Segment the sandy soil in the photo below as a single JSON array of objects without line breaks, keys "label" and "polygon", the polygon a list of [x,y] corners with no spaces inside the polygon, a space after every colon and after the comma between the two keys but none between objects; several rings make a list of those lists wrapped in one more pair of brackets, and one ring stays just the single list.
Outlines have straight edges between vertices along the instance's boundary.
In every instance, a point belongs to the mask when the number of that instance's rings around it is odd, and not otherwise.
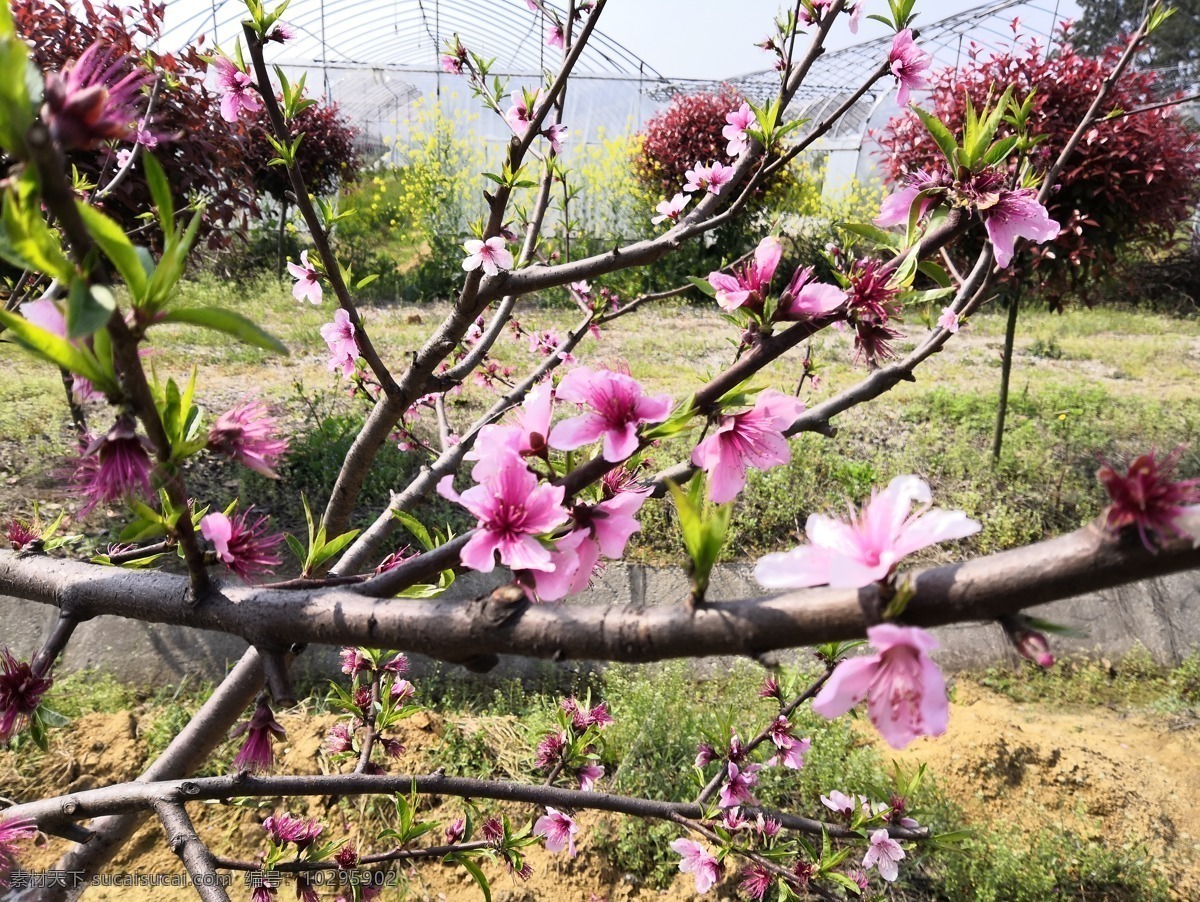
[{"label": "sandy soil", "polygon": [[1130,841],[1146,845],[1183,899],[1200,899],[1200,729],[1196,720],[1132,716],[1103,707],[1078,710],[1055,709],[1045,705],[1019,704],[974,685],[960,681],[946,736],[917,743],[894,757],[905,764],[925,763],[947,793],[964,807],[978,830],[990,822],[1014,822],[1030,829],[1061,826],[1116,847]]},{"label": "sandy soil", "polygon": [[[985,833],[989,822],[1014,821],[1034,829],[1059,825],[1113,844],[1135,841],[1148,846],[1183,900],[1200,898],[1200,762],[1200,728],[1193,722],[1130,716],[1107,708],[1067,711],[1015,703],[971,684],[960,682],[947,736],[918,743],[896,758],[907,764],[925,762],[936,779],[968,812],[974,828]],[[89,715],[74,722],[35,767],[20,764],[13,753],[0,753],[0,785],[17,798],[107,784],[134,777],[145,749],[135,716],[126,713]],[[523,884],[497,866],[487,868],[496,902],[531,902],[535,900],[634,902],[652,899],[668,902],[696,898],[690,877],[681,875],[667,891],[651,890],[615,870],[589,839],[604,816],[583,814],[578,858],[547,854],[539,845],[528,850],[535,875]],[[218,854],[249,859],[262,844],[261,821],[270,811],[195,804],[189,808],[198,830]],[[408,873],[406,892],[389,892],[388,897],[421,900],[478,899],[478,891],[461,868],[430,864]],[[178,859],[163,844],[160,828],[152,823],[145,826],[109,869],[112,874],[183,874]],[[314,772],[326,764],[318,749],[332,718],[283,717],[290,734],[280,767],[286,772]],[[430,766],[446,724],[437,715],[421,713],[407,722],[403,736],[408,766],[418,770]],[[95,887],[86,896],[101,902],[194,899],[187,889]],[[23,865],[32,870],[49,867],[67,843],[48,838],[22,856]],[[345,810],[322,798],[306,814],[321,817],[336,835]],[[250,892],[239,879],[231,888],[231,898],[247,898]],[[456,815],[458,803],[447,799],[435,814]],[[529,813],[514,808],[511,815],[518,821]]]}]

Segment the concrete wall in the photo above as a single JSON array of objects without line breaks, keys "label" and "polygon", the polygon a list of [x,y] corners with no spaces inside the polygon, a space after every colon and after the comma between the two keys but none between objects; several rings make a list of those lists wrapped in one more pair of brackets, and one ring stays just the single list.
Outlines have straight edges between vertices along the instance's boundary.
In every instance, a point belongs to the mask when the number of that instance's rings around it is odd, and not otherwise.
[{"label": "concrete wall", "polygon": [[[1054,637],[1051,644],[1057,656],[1120,656],[1139,641],[1162,664],[1176,664],[1200,643],[1200,570],[1057,602],[1030,611],[1034,615],[1084,632],[1081,638]],[[139,683],[175,682],[187,674],[217,680],[247,647],[243,641],[213,632],[107,617],[81,624],[63,659],[65,669],[103,668],[123,680]],[[676,602],[686,596],[687,582],[683,571],[614,564],[580,600],[586,603],[653,604]],[[943,646],[935,656],[948,669],[971,669],[1016,659],[996,623],[959,625],[935,630]],[[29,658],[54,626],[57,608],[0,596],[0,646],[9,646],[18,657]],[[714,600],[743,598],[761,594],[747,566],[730,566],[717,570],[708,596]],[[298,676],[319,676],[336,671],[336,649],[310,649],[298,663]],[[495,575],[485,579],[470,573],[456,583],[451,593],[463,598],[477,594],[496,584]],[[502,673],[522,672],[530,665],[521,659],[509,659],[501,666]],[[797,654],[784,652],[781,659]]]}]

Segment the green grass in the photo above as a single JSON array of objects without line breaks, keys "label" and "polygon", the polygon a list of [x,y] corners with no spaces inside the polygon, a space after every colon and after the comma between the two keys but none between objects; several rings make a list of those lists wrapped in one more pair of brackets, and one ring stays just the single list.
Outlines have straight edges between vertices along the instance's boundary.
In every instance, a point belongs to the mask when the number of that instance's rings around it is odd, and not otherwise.
[{"label": "green grass", "polygon": [[[605,701],[616,721],[603,735],[607,790],[661,800],[689,800],[703,782],[692,766],[700,737],[717,744],[733,730],[748,739],[771,718],[774,703],[756,696],[765,670],[743,660],[705,670],[686,662],[610,667],[599,673],[544,666],[527,681],[466,676],[440,667],[418,680],[418,692],[449,722],[439,743],[423,751],[452,775],[539,781],[532,765],[534,745],[553,724],[553,713],[564,694]],[[912,848],[891,897],[898,899],[1042,900],[1048,898],[1153,900],[1170,898],[1155,863],[1144,848],[1122,837],[1090,838],[1070,829],[1031,829],[1020,824],[976,823],[964,838]],[[1165,712],[1200,703],[1200,650],[1174,669],[1157,668],[1142,650],[1114,663],[1069,665],[1043,675],[999,669],[962,676],[1016,700],[1061,708],[1063,703]],[[812,746],[803,770],[764,769],[756,793],[765,805],[821,817],[820,795],[834,789],[884,799],[893,785],[893,768],[874,746],[867,745],[849,717],[827,721],[803,706],[792,719],[799,735],[811,738]],[[91,711],[135,711],[149,756],[161,751],[211,689],[196,683],[175,691],[128,688],[104,673],[82,672],[59,679],[48,697],[48,705],[73,719]],[[610,817],[601,820],[591,838],[614,868],[649,886],[667,886],[677,873],[678,856],[668,848],[680,828],[667,823]],[[914,816],[936,834],[960,830],[966,821],[962,809],[938,787],[937,773],[930,773],[907,802]],[[816,674],[810,670],[782,670],[780,679],[789,695],[800,691]],[[45,763],[40,752],[22,747],[19,771],[26,776]],[[205,775],[225,772],[231,747],[204,769]],[[322,698],[308,702],[315,711],[327,710]],[[466,717],[474,727],[455,726]]]},{"label": "green grass", "polygon": [[1146,648],[1139,643],[1117,661],[1078,660],[1062,662],[1047,671],[1032,665],[1017,668],[995,667],[969,677],[981,685],[1017,702],[1042,703],[1054,706],[1118,706],[1124,709],[1141,709],[1158,715],[1192,711],[1200,706],[1200,649],[1195,649],[1175,668],[1165,668],[1155,663]]},{"label": "green grass", "polygon": [[[963,545],[959,553],[988,553],[1071,530],[1096,515],[1104,500],[1093,477],[1101,456],[1122,461],[1154,445],[1165,450],[1200,436],[1200,400],[1194,394],[1194,364],[1200,321],[1115,308],[1071,309],[1061,315],[1022,311],[1004,452],[998,466],[989,465],[1004,316],[982,313],[949,347],[918,369],[918,380],[837,418],[838,437],[804,436],[792,442],[792,463],[764,474],[751,470],[747,489],[739,500],[724,557],[741,560],[793,545],[809,513],[843,510],[898,474],[916,472],[932,482],[938,505],[962,508],[985,523],[983,532]],[[216,461],[193,464],[189,476],[203,500],[223,505],[235,495],[278,517],[293,531],[301,524],[299,493],[320,510],[366,406],[346,398],[344,386],[324,366],[325,349],[318,330],[332,315],[332,306],[296,303],[287,284],[265,276],[234,285],[206,275],[183,284],[180,304],[228,306],[269,326],[293,351],[281,359],[201,329],[170,326],[153,329],[155,372],[180,379],[199,363],[199,399],[213,417],[248,391],[269,400],[292,433],[292,448],[278,484]],[[709,306],[668,302],[615,321],[599,343],[586,339],[576,353],[583,364],[602,365],[625,361],[649,390],[683,397],[733,359],[730,328]],[[58,375],[11,346],[0,346],[0,361],[15,375],[0,391],[0,466],[46,501],[57,501],[61,487],[47,477],[71,443]],[[449,309],[445,304],[378,303],[362,308],[371,336],[385,359],[399,362],[414,351]],[[369,476],[354,515],[356,526],[369,521],[423,461],[388,444]],[[676,563],[682,555],[672,506],[657,500],[647,505],[629,555],[634,561]],[[865,372],[851,363],[849,338],[832,333],[816,336],[809,347],[823,381],[808,399],[814,404],[861,379]],[[524,303],[517,317],[529,331],[573,326],[579,313],[560,304],[533,302]],[[486,390],[469,383],[448,401],[452,427],[462,429],[495,398]],[[525,339],[504,338],[495,347],[496,361],[519,372],[536,362]],[[432,498],[417,514],[428,523],[468,526],[460,508]],[[803,351],[798,349],[768,368],[761,381],[790,389]],[[687,457],[695,435],[686,435],[651,451],[656,467]],[[1200,456],[1191,450],[1181,462],[1184,476],[1200,471]],[[428,436],[434,419],[428,411],[413,427]],[[94,409],[93,430],[104,428],[105,413]]]}]

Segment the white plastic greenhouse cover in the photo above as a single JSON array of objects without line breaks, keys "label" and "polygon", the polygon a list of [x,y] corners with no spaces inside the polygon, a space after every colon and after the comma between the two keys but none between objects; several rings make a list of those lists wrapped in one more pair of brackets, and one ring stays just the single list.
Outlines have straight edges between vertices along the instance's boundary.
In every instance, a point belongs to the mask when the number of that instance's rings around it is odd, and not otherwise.
[{"label": "white plastic greenhouse cover", "polygon": [[[332,98],[377,147],[403,143],[423,104],[438,102],[450,115],[470,122],[472,130],[486,140],[506,141],[512,136],[503,122],[483,109],[460,78],[440,71],[439,55],[456,34],[468,48],[494,61],[494,73],[508,80],[510,89],[534,86],[558,61],[558,51],[545,47],[546,16],[532,11],[520,0],[293,0],[285,17],[297,35],[271,59],[292,74],[307,71],[310,89]],[[602,33],[602,22],[578,63],[569,94],[566,120],[574,143],[635,132],[677,93],[718,87],[722,82],[670,79]],[[1013,46],[1012,20],[1019,19],[1021,35],[1046,42],[1059,26],[1060,7],[1070,7],[1069,0],[997,0],[934,22],[916,21],[921,45],[934,54],[938,66],[964,62],[974,43],[984,54]],[[883,38],[828,52],[817,60],[790,113],[812,120],[837,107],[886,57],[891,38]],[[174,0],[168,7],[164,49],[176,49],[205,35],[205,46],[218,45],[231,52],[246,13],[242,0]],[[890,79],[885,79],[849,112],[824,142],[828,148],[859,148],[867,132],[896,112]],[[759,101],[778,89],[778,73],[768,69],[724,80]]]}]

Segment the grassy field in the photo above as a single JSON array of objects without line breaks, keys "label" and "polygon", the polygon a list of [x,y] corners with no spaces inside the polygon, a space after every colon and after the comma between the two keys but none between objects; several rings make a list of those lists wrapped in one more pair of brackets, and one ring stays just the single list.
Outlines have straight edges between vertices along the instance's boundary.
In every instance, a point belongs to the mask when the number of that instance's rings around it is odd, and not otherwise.
[{"label": "grassy field", "polygon": [[[984,531],[965,546],[966,553],[982,553],[1025,543],[1075,527],[1097,514],[1103,500],[1093,476],[1102,457],[1121,461],[1148,449],[1193,443],[1200,432],[1200,404],[1194,376],[1200,356],[1200,320],[1126,310],[1078,308],[1062,315],[1022,312],[1004,452],[997,465],[989,460],[1004,317],[985,312],[917,372],[917,380],[837,419],[838,437],[805,436],[793,442],[792,464],[752,477],[736,511],[726,559],[745,558],[788,545],[810,512],[841,508],[901,473],[916,472],[931,481],[939,504],[963,509],[984,522]],[[218,460],[202,460],[191,467],[196,494],[217,504],[239,494],[294,528],[300,520],[299,491],[320,506],[365,409],[327,369],[319,326],[332,317],[332,307],[295,303],[286,286],[268,278],[242,286],[208,278],[186,283],[181,304],[228,306],[254,318],[282,337],[292,354],[276,358],[212,332],[174,326],[155,329],[151,364],[159,377],[185,378],[193,365],[199,368],[199,398],[213,416],[250,393],[268,401],[290,430],[293,449],[276,485]],[[617,320],[598,341],[586,338],[575,355],[588,365],[626,363],[648,389],[684,397],[732,359],[731,328],[711,306],[665,303]],[[5,343],[0,358],[8,374],[0,390],[0,507],[9,512],[26,510],[33,499],[71,506],[55,470],[72,443],[58,374]],[[814,404],[865,376],[853,363],[849,337],[830,331],[775,363],[761,381],[791,390],[806,352],[816,361],[822,382],[806,398]],[[371,304],[363,310],[370,333],[385,359],[398,363],[414,351],[446,312],[444,305]],[[365,486],[356,517],[367,521],[421,464],[423,456],[388,447]],[[630,547],[631,559],[653,562],[678,561],[680,545],[669,505],[655,501],[645,507],[643,532]],[[516,316],[526,330],[567,329],[579,319],[575,308],[548,301],[519,309]],[[451,425],[460,430],[495,398],[489,390],[469,384],[447,404]],[[519,374],[537,362],[526,337],[505,337],[496,345],[495,358]],[[461,510],[434,499],[417,513],[425,520],[463,526]],[[652,450],[655,466],[667,466],[689,455],[687,435]],[[115,519],[98,512],[86,526],[99,540]],[[1184,472],[1200,471],[1200,451],[1188,450],[1182,461]],[[925,326],[913,322],[899,350],[911,345]],[[412,425],[432,436],[431,411]],[[105,428],[104,411],[96,410],[94,428]]]},{"label": "grassy field", "polygon": [[[886,799],[898,773],[910,774],[938,749],[942,754],[907,801],[913,816],[939,834],[967,828],[966,836],[912,850],[888,898],[914,900],[1168,899],[1200,883],[1190,872],[1189,821],[1178,821],[1183,838],[1168,843],[1153,824],[1130,826],[1123,819],[1157,809],[1176,819],[1187,811],[1150,791],[1153,778],[1165,779],[1148,767],[1137,775],[1146,799],[1117,793],[1110,781],[1089,787],[1090,767],[1121,775],[1108,739],[1134,727],[1142,741],[1181,742],[1168,731],[1195,726],[1200,699],[1200,652],[1172,671],[1154,666],[1143,652],[1132,652],[1125,661],[1070,665],[1047,674],[1028,668],[957,675],[952,681],[951,733],[937,741],[920,743],[900,756],[878,745],[872,728],[850,717],[827,721],[803,707],[792,721],[813,744],[802,771],[764,770],[756,794],[764,804],[819,816],[818,796],[834,788]],[[415,676],[419,699],[429,710],[401,737],[407,749],[399,765],[415,773],[440,766],[453,775],[540,781],[533,759],[536,743],[554,725],[554,709],[564,693],[605,700],[616,721],[604,734],[605,789],[664,800],[688,800],[700,786],[692,777],[697,737],[715,737],[725,723],[745,737],[771,716],[771,703],[756,697],[763,669],[744,661],[705,678],[683,663],[638,667],[615,666],[599,672],[546,668],[532,681],[500,681],[438,669]],[[0,780],[16,798],[132,776],[165,745],[205,697],[209,687],[192,683],[177,690],[136,689],[97,673],[77,673],[58,681],[46,703],[69,719],[44,754],[26,740],[0,755]],[[597,872],[626,887],[624,899],[650,899],[672,886],[671,900],[692,898],[668,843],[679,835],[678,826],[592,817],[580,837],[582,857],[564,872],[548,857],[535,858],[538,878],[564,881],[556,898],[586,898],[590,888],[605,893]],[[1032,800],[1011,756],[1022,730],[1049,731],[1056,717],[1088,725],[1095,760],[1071,760],[1070,735],[1052,740],[1063,759],[1063,785],[1046,783]],[[315,684],[299,707],[280,715],[290,734],[279,748],[285,773],[328,768],[319,740],[336,720],[327,703],[328,688]],[[261,843],[263,810],[200,805],[192,816],[218,853],[250,858]],[[308,802],[308,814],[330,825],[350,821],[361,849],[382,823],[380,811],[337,799]],[[173,867],[152,826],[120,869],[148,871]],[[985,709],[1017,724],[1004,738],[994,734],[981,743],[968,741]],[[1200,763],[1182,761],[1164,778],[1177,789],[1200,777]],[[203,769],[203,775],[227,773],[238,745],[232,740]],[[456,816],[450,802],[426,801],[421,816]],[[803,686],[813,673],[783,671],[783,686]],[[122,755],[95,754],[97,738]],[[505,807],[519,824],[529,811]],[[1008,800],[1002,813],[981,803]],[[1028,747],[1024,753],[1031,769],[1039,759]],[[1115,801],[1098,814],[1094,799]],[[52,861],[53,847],[34,854]],[[427,892],[394,898],[428,898]]]},{"label": "grassy field", "polygon": [[[1184,476],[1199,473],[1200,399],[1194,389],[1200,352],[1200,321],[1126,310],[1074,310],[1061,315],[1022,313],[1005,450],[998,464],[989,459],[1004,318],[994,312],[978,316],[947,348],[918,371],[918,380],[838,419],[837,437],[805,436],[793,442],[792,464],[752,477],[736,511],[726,558],[746,558],[791,545],[809,512],[841,508],[902,472],[929,478],[939,505],[962,508],[985,523],[983,532],[958,548],[933,552],[929,559],[992,552],[1075,528],[1098,513],[1103,502],[1094,474],[1102,457],[1122,461],[1149,448],[1191,443],[1181,462]],[[561,692],[588,692],[606,699],[618,717],[604,754],[614,790],[682,799],[697,736],[714,729],[714,711],[747,731],[763,716],[752,700],[763,673],[747,663],[706,681],[682,666],[611,668],[602,674],[550,670],[534,685],[477,681],[439,670],[425,677],[420,690],[441,724],[408,766],[444,764],[451,773],[530,776],[531,751]],[[268,279],[243,286],[204,279],[187,284],[182,303],[228,306],[260,320],[287,342],[292,354],[280,359],[199,330],[165,326],[154,331],[153,369],[161,377],[185,378],[193,365],[199,368],[199,397],[212,417],[250,393],[267,401],[287,425],[293,447],[276,485],[216,459],[191,465],[189,482],[203,500],[224,504],[235,494],[297,527],[300,490],[318,507],[365,410],[327,370],[319,328],[333,310],[296,304],[286,286]],[[981,770],[935,769],[915,802],[923,822],[943,831],[974,822],[978,832],[953,849],[932,849],[913,862],[894,897],[918,899],[1167,899],[1179,872],[1169,851],[1154,851],[1155,830],[1129,833],[1096,815],[1022,819],[976,808],[976,792],[941,782],[942,773],[974,787],[996,772],[994,748],[974,748]],[[1071,667],[1049,677],[999,670],[960,678],[954,717],[962,724],[986,703],[1025,720],[1065,708],[1150,718],[1144,742],[1158,745],[1153,724],[1190,723],[1200,702],[1200,662],[1195,656],[1172,672],[1145,662]],[[70,511],[77,503],[56,473],[72,443],[59,375],[7,343],[0,345],[0,515],[27,512],[34,499]],[[576,354],[589,365],[623,362],[651,389],[684,397],[731,359],[730,328],[711,308],[667,303],[616,321],[600,343],[587,339]],[[820,791],[886,786],[893,766],[858,723],[844,719],[830,723],[805,713],[801,728],[814,738],[810,765],[794,779],[764,781],[763,801],[809,810]],[[161,750],[199,703],[207,687],[190,686],[170,694],[140,692],[90,674],[61,680],[50,704],[73,719],[108,712],[128,728],[138,761]],[[676,828],[603,821],[591,836],[590,850],[649,891],[671,882],[678,861],[666,848]],[[401,361],[413,351],[447,311],[440,305],[376,304],[363,309],[371,334],[386,360]],[[851,363],[850,339],[832,332],[775,364],[765,379],[780,388],[793,388],[805,349],[817,360],[822,381],[807,400],[817,403],[866,375]],[[0,756],[0,783],[19,793],[57,784],[70,729],[47,756],[24,745]],[[634,561],[679,562],[681,547],[670,507],[652,501],[630,551]],[[423,460],[389,445],[366,484],[356,517],[367,521]],[[579,313],[563,304],[546,302],[517,311],[528,330],[571,327]],[[460,428],[491,401],[491,393],[469,384],[448,405],[452,424]],[[525,338],[504,338],[495,350],[499,362],[519,369],[536,363]],[[81,526],[93,544],[109,542],[122,521],[117,512],[97,512]],[[465,525],[458,509],[434,499],[417,513],[428,522]],[[691,449],[686,437],[654,449],[655,465],[668,467]],[[235,751],[231,743],[206,771],[222,773]],[[308,704],[325,717],[318,686]],[[96,407],[93,428],[104,429],[104,412]],[[906,342],[914,342],[923,327],[911,323]],[[432,427],[428,413],[416,428]]]}]

